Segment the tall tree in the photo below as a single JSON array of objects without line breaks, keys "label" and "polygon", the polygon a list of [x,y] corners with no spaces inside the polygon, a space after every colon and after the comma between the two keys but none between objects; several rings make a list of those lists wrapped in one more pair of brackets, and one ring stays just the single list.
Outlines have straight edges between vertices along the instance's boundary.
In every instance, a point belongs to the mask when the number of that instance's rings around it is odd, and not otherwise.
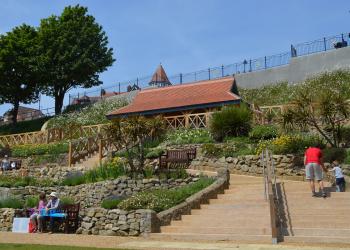
[{"label": "tall tree", "polygon": [[17,123],[17,116],[20,103],[28,104],[37,101],[38,97],[37,72],[37,32],[33,27],[24,24],[14,28],[12,31],[0,36],[0,103],[13,103],[12,116],[13,123]]},{"label": "tall tree", "polygon": [[87,14],[88,10],[84,7],[78,5],[74,6],[69,6],[65,8],[60,16],[51,16],[42,20],[39,29],[39,44],[41,57],[42,81],[46,86],[43,91],[46,95],[54,97],[55,101],[55,114],[61,113],[65,94],[72,88],[80,87],[87,88],[99,85],[102,83],[99,79],[99,74],[106,70],[108,66],[112,65],[114,61],[112,48],[108,48],[108,38],[100,25],[96,23],[94,17]]}]

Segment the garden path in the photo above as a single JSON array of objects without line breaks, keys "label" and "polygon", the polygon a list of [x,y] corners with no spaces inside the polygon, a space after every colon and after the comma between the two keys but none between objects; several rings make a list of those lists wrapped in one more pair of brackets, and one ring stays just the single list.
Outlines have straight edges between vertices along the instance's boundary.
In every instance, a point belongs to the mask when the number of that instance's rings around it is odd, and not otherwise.
[{"label": "garden path", "polygon": [[319,250],[350,249],[343,245],[331,245],[323,244],[319,246],[315,245],[302,245],[292,244],[288,245],[254,244],[243,244],[235,242],[209,242],[205,241],[187,242],[182,241],[158,240],[157,241],[143,238],[106,236],[63,234],[54,234],[50,235],[46,234],[23,234],[4,232],[0,232],[0,243],[33,244],[51,245],[72,246],[107,248],[116,249],[114,248],[133,249],[172,250],[178,249],[185,250],[243,250],[272,250],[276,249],[285,250]]}]

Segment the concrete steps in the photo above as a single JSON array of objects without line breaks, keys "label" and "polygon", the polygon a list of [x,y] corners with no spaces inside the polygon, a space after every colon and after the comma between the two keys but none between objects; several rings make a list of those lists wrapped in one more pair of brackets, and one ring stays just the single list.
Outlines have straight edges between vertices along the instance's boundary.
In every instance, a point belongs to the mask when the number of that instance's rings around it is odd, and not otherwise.
[{"label": "concrete steps", "polygon": [[165,238],[176,240],[182,240],[229,241],[271,243],[271,232],[269,210],[268,205],[263,196],[264,188],[262,178],[257,177],[241,176],[231,175],[231,184],[228,190],[223,194],[218,195],[217,199],[210,200],[208,204],[201,205],[201,209],[196,209],[191,211],[191,215],[183,215],[180,221],[172,221],[170,226],[165,226],[161,228],[161,233],[151,235],[154,239]]},{"label": "concrete steps", "polygon": [[319,243],[317,244],[327,243],[350,244],[350,215],[349,211],[350,203],[350,193],[335,193],[333,188],[331,188],[329,182],[325,185],[328,192],[328,198],[315,197],[311,197],[311,193],[310,188],[307,183],[289,182],[284,182],[283,186],[284,194],[284,198],[282,201],[281,206],[284,210],[285,222],[288,226],[287,228],[283,228],[282,232],[284,236],[284,241],[288,243]]}]

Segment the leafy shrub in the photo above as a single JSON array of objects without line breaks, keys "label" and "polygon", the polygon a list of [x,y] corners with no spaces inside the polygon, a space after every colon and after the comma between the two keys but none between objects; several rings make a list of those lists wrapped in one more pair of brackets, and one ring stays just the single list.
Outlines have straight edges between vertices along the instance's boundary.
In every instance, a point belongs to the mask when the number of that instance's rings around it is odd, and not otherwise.
[{"label": "leafy shrub", "polygon": [[121,162],[117,162],[116,158],[110,162],[106,163],[105,163],[100,166],[90,170],[85,173],[86,174],[80,175],[76,175],[70,176],[66,178],[62,181],[61,185],[72,186],[78,185],[86,183],[92,183],[109,179],[114,179],[126,174],[126,170]]},{"label": "leafy shrub", "polygon": [[38,206],[39,201],[39,197],[37,195],[35,196],[28,196],[25,201],[24,206],[24,207],[29,208],[33,208]]},{"label": "leafy shrub", "polygon": [[0,201],[0,208],[11,208],[18,209],[23,208],[23,201],[20,200],[16,198],[6,198],[1,200]]},{"label": "leafy shrub", "polygon": [[165,151],[161,148],[156,148],[149,150],[145,156],[146,158],[151,159],[157,158],[163,154],[164,152]]},{"label": "leafy shrub", "polygon": [[0,175],[0,187],[10,187],[29,186],[42,186],[40,187],[47,186],[52,186],[53,184],[53,182],[49,179],[36,179],[33,177],[28,177],[30,176],[24,177],[19,177],[4,175]]},{"label": "leafy shrub", "polygon": [[152,191],[138,193],[123,201],[119,203],[118,208],[125,210],[150,209],[159,212],[170,208],[184,201],[185,199],[212,184],[214,180],[210,178],[202,178],[195,183],[182,187],[174,189],[169,190],[165,189],[151,190]]},{"label": "leafy shrub", "polygon": [[336,160],[340,162],[344,162],[344,161],[347,157],[347,151],[343,148],[325,148],[323,151],[323,161],[326,162],[331,163]]},{"label": "leafy shrub", "polygon": [[22,133],[24,133],[36,131],[42,130],[41,129],[45,122],[51,118],[52,117],[42,117],[44,118],[39,118],[34,120],[26,121],[18,121],[16,125],[10,124],[0,126],[0,135],[4,135]]},{"label": "leafy shrub", "polygon": [[123,199],[106,199],[102,201],[101,206],[106,209],[114,209],[118,208],[118,206],[122,200]]},{"label": "leafy shrub", "polygon": [[350,127],[343,127],[341,130],[341,142],[345,143],[345,145],[349,146],[350,144]]},{"label": "leafy shrub", "polygon": [[228,136],[243,136],[248,134],[250,130],[251,126],[252,114],[248,107],[245,104],[240,106],[231,106],[223,107],[221,111],[214,113],[210,121],[210,130],[212,134],[216,140],[221,141]]},{"label": "leafy shrub", "polygon": [[34,145],[36,144],[19,145],[13,146],[12,149],[12,156],[15,157],[26,157],[34,155],[56,155],[66,153],[68,152],[68,145],[69,144],[60,142],[61,143],[40,144]]},{"label": "leafy shrub", "polygon": [[346,164],[350,164],[350,150],[347,150],[347,154],[345,159],[344,160],[345,165]]},{"label": "leafy shrub", "polygon": [[271,125],[258,125],[254,127],[253,128],[249,134],[249,138],[256,141],[263,140],[271,139],[277,137],[278,135],[278,130],[275,126]]},{"label": "leafy shrub", "polygon": [[74,199],[72,197],[68,197],[68,196],[66,197],[61,197],[60,199],[61,205],[71,205],[75,204]]},{"label": "leafy shrub", "polygon": [[168,132],[166,136],[166,142],[169,144],[174,145],[191,144],[195,144],[208,143],[213,142],[213,139],[209,131],[205,129],[179,129],[181,130],[176,130]]},{"label": "leafy shrub", "polygon": [[238,143],[239,147],[234,143],[230,142],[231,143],[217,144],[204,144],[202,147],[203,154],[207,157],[212,157],[216,158],[223,157],[235,157],[241,155],[247,155],[252,154],[251,150],[248,146],[247,144],[239,144]]},{"label": "leafy shrub", "polygon": [[202,147],[203,154],[208,157],[220,157],[222,154],[222,148],[212,143],[208,143],[210,144],[204,144]]}]

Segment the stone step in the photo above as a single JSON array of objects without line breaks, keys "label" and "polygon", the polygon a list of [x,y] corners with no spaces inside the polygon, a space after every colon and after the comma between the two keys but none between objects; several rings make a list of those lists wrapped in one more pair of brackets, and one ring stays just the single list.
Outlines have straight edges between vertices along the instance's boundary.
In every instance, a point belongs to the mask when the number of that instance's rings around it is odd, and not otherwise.
[{"label": "stone step", "polygon": [[206,220],[206,218],[196,219],[191,220],[189,219],[185,221],[181,220],[182,221],[173,221],[171,222],[171,226],[182,226],[203,227],[252,227],[252,225],[263,228],[268,227],[270,226],[270,222],[269,217],[267,217],[262,220],[252,222],[252,220],[247,220],[246,218],[234,220],[227,221],[219,220]]},{"label": "stone step", "polygon": [[250,212],[256,211],[260,211],[268,209],[268,206],[263,206],[260,204],[204,204],[200,206],[202,207],[200,208],[207,209],[217,209],[223,211],[232,211],[236,210],[237,211],[241,210],[241,212],[251,211]]},{"label": "stone step", "polygon": [[224,204],[241,205],[247,205],[251,204],[255,205],[268,206],[268,204],[264,199],[256,200],[240,200],[220,199],[214,199],[209,201],[209,204]]},{"label": "stone step", "polygon": [[350,225],[349,221],[336,222],[328,221],[320,221],[312,220],[310,217],[310,220],[306,221],[298,221],[292,220],[292,227],[301,228],[316,228],[323,229],[321,228],[336,229],[350,229]]},{"label": "stone step", "polygon": [[306,216],[302,214],[290,214],[289,217],[290,217],[292,221],[296,220],[308,220],[304,217],[312,218],[310,219],[315,220],[319,221],[322,220],[327,220],[330,222],[334,222],[349,221],[350,223],[350,213],[337,213],[337,211],[333,211],[336,213],[332,214],[311,214]]},{"label": "stone step", "polygon": [[[311,196],[311,192],[309,191],[305,192],[289,192],[286,194],[285,195],[288,199],[289,200],[304,198],[310,198]],[[330,192],[332,193],[327,193],[328,198],[341,199],[345,199],[343,198],[349,199],[350,197],[350,192]]]},{"label": "stone step", "polygon": [[290,234],[286,236],[291,236],[292,233],[295,236],[315,236],[342,237],[350,237],[350,229],[344,229],[324,228],[298,228],[294,227],[290,230],[286,228],[283,229],[284,234],[288,233]]},{"label": "stone step", "polygon": [[[315,210],[330,209],[335,208],[341,210],[348,208],[349,208],[349,206],[348,204],[344,204],[326,203],[317,203],[319,204],[312,203],[308,203],[306,200],[304,204],[306,204],[308,208],[314,210],[316,212]],[[289,211],[293,211],[294,209],[298,209],[306,206],[302,204],[304,203],[300,203],[296,204],[297,203],[292,204],[288,203],[288,207]]]},{"label": "stone step", "polygon": [[[215,216],[219,214],[220,214],[228,216],[240,216],[242,215],[242,211],[238,210],[223,210],[217,209],[219,210],[213,209],[194,209],[196,210],[192,210],[191,213],[193,215],[198,215]],[[251,211],[245,211],[245,215],[254,217],[257,216],[266,216],[267,211],[266,209],[264,210],[255,211],[249,212]]]},{"label": "stone step", "polygon": [[231,241],[243,243],[271,243],[271,236],[269,235],[255,235],[233,234],[206,234],[186,233],[161,233],[157,234],[152,234],[150,238],[153,239],[168,239],[172,240],[193,241]]},{"label": "stone step", "polygon": [[[240,216],[229,216],[226,214],[217,214],[216,216],[210,219],[210,223],[211,221],[215,222],[220,221],[224,224],[229,224],[234,223],[236,224],[241,222],[241,221],[254,223],[264,222],[269,221],[269,216],[268,214],[264,216],[260,217],[253,217],[249,215],[244,214]],[[198,215],[181,215],[181,220],[175,222],[181,222],[187,223],[185,222],[201,221],[205,220],[208,216]]]},{"label": "stone step", "polygon": [[289,204],[296,204],[300,203],[305,204],[306,201],[309,204],[307,205],[316,204],[314,205],[321,204],[344,204],[348,204],[350,203],[350,199],[344,198],[337,198],[325,197],[327,198],[319,197],[313,197],[309,196],[311,197],[306,197],[304,198],[300,197],[299,199],[295,198],[288,198],[285,200],[284,201]]},{"label": "stone step", "polygon": [[346,244],[350,244],[350,237],[341,237],[331,236],[333,237],[327,236],[284,236],[284,242],[287,243],[315,243],[319,244],[323,243],[327,243],[332,244],[330,243]]},{"label": "stone step", "polygon": [[255,235],[271,235],[271,228],[267,227],[263,228],[253,228],[231,227],[200,227],[180,226],[169,226],[165,227],[162,227],[161,232],[164,233],[186,233],[207,234],[234,234]]},{"label": "stone step", "polygon": [[292,210],[290,209],[289,208],[287,214],[290,214],[291,216],[296,215],[305,216],[309,216],[317,214],[318,215],[328,215],[333,214],[336,212],[338,214],[345,214],[349,213],[349,209],[348,208],[342,209],[327,208],[321,209],[316,210],[308,208],[296,208]]}]

